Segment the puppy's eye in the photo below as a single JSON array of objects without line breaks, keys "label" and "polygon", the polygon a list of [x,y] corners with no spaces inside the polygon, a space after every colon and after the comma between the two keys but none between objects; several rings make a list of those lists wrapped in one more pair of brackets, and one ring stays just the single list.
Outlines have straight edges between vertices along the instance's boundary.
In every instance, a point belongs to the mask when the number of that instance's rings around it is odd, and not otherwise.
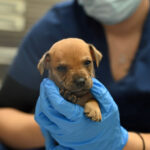
[{"label": "puppy's eye", "polygon": [[91,61],[90,60],[86,60],[84,63],[85,66],[89,66],[91,63]]},{"label": "puppy's eye", "polygon": [[56,68],[58,70],[56,71],[63,72],[67,71],[67,66],[61,65]]}]

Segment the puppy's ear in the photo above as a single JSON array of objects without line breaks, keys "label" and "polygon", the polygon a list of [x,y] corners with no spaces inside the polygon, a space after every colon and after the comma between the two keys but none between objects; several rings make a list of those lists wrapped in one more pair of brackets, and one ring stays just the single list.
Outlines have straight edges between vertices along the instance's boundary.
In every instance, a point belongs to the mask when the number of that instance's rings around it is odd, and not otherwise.
[{"label": "puppy's ear", "polygon": [[90,44],[89,45],[90,53],[91,53],[93,61],[95,61],[97,66],[98,67],[101,60],[103,56],[102,56],[101,52],[96,49],[94,45]]},{"label": "puppy's ear", "polygon": [[43,75],[44,71],[44,69],[49,69],[50,57],[50,56],[49,52],[48,52],[44,53],[44,54],[40,60],[37,66],[38,69],[41,75]]}]

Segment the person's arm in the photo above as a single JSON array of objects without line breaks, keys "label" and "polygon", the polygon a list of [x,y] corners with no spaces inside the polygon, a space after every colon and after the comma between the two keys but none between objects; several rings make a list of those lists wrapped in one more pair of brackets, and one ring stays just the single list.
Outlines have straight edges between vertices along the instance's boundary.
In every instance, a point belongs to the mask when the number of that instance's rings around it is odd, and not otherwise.
[{"label": "person's arm", "polygon": [[44,146],[44,139],[40,130],[40,128],[36,122],[35,123],[33,114],[28,114],[17,110],[12,108],[0,108],[0,141],[5,144],[16,149],[31,148],[41,147]]},{"label": "person's arm", "polygon": [[[138,134],[134,132],[129,132],[129,138],[127,143],[123,150],[143,150],[143,144],[142,140]],[[150,150],[150,133],[148,134],[141,133],[142,138],[143,137],[145,145],[145,150]]]},{"label": "person's arm", "polygon": [[22,148],[33,148],[41,146],[44,146],[44,139],[42,135],[39,127],[35,121],[34,120],[33,114],[25,113],[26,112],[32,112],[34,108],[34,104],[38,96],[38,91],[33,90],[28,88],[21,84],[16,81],[8,74],[5,79],[1,90],[0,91],[0,120],[0,143],[6,144],[5,145],[16,149],[17,148],[21,149]]}]

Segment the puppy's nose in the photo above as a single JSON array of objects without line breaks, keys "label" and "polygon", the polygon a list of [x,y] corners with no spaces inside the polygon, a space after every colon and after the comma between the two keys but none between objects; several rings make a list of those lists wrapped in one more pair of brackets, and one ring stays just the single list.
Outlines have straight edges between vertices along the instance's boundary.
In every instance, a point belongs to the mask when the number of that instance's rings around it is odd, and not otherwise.
[{"label": "puppy's nose", "polygon": [[85,84],[85,78],[81,77],[76,79],[75,78],[74,83],[75,83],[77,87],[83,87]]}]

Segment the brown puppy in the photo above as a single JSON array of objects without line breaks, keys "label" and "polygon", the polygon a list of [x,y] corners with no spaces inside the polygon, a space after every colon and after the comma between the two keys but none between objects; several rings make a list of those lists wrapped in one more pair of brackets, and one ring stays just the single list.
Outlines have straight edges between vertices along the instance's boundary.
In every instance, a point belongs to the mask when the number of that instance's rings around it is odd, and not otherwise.
[{"label": "brown puppy", "polygon": [[100,121],[102,118],[100,108],[98,103],[93,97],[90,92],[90,88],[92,87],[92,77],[94,77],[94,73],[93,60],[94,62],[95,60],[97,67],[102,58],[102,54],[92,45],[87,43],[80,39],[76,38],[67,38],[69,39],[64,39],[57,42],[50,48],[50,50],[45,53],[40,60],[38,66],[38,68],[42,76],[44,69],[48,69],[49,71],[49,78],[54,81],[59,88],[60,88],[60,92],[63,97],[67,100],[80,105],[84,107],[84,111],[86,115],[95,121]]}]

